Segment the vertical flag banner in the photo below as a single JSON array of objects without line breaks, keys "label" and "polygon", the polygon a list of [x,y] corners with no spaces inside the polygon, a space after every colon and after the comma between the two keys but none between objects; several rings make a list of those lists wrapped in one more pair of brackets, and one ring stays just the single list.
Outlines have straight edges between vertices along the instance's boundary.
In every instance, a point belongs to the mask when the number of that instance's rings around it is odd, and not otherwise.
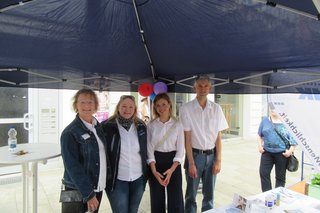
[{"label": "vertical flag banner", "polygon": [[268,98],[270,105],[279,115],[284,124],[291,134],[295,139],[299,145],[313,164],[316,170],[320,172],[320,95],[314,94],[269,94]]}]

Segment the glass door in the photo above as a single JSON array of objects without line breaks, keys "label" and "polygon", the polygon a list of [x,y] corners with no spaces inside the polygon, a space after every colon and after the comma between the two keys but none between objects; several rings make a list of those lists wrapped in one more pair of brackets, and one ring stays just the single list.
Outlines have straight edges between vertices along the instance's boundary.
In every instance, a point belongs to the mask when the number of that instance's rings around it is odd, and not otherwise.
[{"label": "glass door", "polygon": [[[7,146],[8,135],[8,131],[11,126],[15,127],[17,131],[17,140],[18,142],[17,149],[19,149],[19,144],[25,143],[29,143],[29,134],[25,127],[26,118],[24,117],[27,112],[28,114],[28,99],[29,101],[28,92],[28,88],[20,88],[0,87],[0,98],[1,96],[0,107],[1,111],[0,112],[0,146]],[[19,173],[21,169],[20,166],[8,166],[2,168],[0,164],[0,175]]]},{"label": "glass door", "polygon": [[28,113],[28,88],[0,88],[0,98],[1,96],[0,107],[1,110],[0,115],[0,135],[1,139],[0,142],[0,146],[7,146],[8,133],[9,127],[14,126],[18,132],[17,136],[18,144],[25,143],[29,143],[28,130],[24,129],[25,125],[24,123],[25,121],[25,114]]}]

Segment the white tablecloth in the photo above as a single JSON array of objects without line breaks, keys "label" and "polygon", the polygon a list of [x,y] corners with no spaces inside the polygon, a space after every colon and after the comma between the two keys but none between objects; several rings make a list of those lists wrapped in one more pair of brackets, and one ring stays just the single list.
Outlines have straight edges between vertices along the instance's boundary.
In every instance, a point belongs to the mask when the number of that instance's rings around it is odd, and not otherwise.
[{"label": "white tablecloth", "polygon": [[[304,195],[282,187],[280,187],[254,196],[246,197],[247,201],[247,205],[246,212],[255,213],[271,212],[274,213],[320,213],[320,200]],[[271,209],[266,208],[264,204],[266,195],[271,194],[280,193],[280,206],[275,206]],[[244,212],[237,208],[235,203],[219,208],[210,210],[204,213],[231,213]]]}]

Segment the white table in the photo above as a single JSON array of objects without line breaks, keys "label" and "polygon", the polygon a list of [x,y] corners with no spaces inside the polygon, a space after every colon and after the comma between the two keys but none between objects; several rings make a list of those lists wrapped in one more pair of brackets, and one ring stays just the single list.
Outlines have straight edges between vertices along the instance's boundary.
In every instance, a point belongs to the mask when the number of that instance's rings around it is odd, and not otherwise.
[{"label": "white table", "polygon": [[18,144],[16,152],[22,150],[28,153],[21,155],[17,155],[8,151],[8,146],[0,147],[0,164],[7,165],[22,165],[23,190],[23,212],[28,213],[30,209],[29,206],[29,179],[31,176],[33,180],[32,183],[33,205],[33,213],[37,213],[38,189],[38,162],[43,162],[41,163],[46,164],[48,159],[54,158],[60,156],[61,154],[60,148],[60,144],[46,143],[29,143],[25,144]]},{"label": "white table", "polygon": [[[280,193],[280,206],[274,206],[272,210],[268,211],[269,212],[276,213],[295,212],[318,213],[320,213],[320,200],[307,196],[282,187],[277,188],[257,195],[246,197],[247,201],[252,203],[251,208],[252,206],[250,213],[255,213],[266,212],[265,206],[264,205],[265,198],[267,194],[273,194]],[[235,204],[230,204],[220,208],[209,210],[204,213],[216,213],[237,212],[241,211],[235,211]]]}]

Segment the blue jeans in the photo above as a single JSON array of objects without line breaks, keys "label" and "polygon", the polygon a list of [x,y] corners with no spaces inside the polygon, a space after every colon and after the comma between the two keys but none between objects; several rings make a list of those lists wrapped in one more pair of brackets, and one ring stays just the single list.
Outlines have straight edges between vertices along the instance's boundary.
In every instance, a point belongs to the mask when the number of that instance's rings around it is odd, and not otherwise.
[{"label": "blue jeans", "polygon": [[277,153],[273,153],[266,151],[265,152],[261,154],[259,173],[260,173],[261,187],[262,191],[264,192],[272,189],[271,179],[270,174],[271,176],[271,171],[273,167],[274,164],[275,166],[275,187],[281,187],[279,186],[285,187],[286,177],[286,168],[288,159],[282,154],[284,152]]},{"label": "blue jeans", "polygon": [[112,191],[107,190],[107,194],[112,210],[113,213],[137,213],[145,188],[146,183],[144,180],[143,176],[142,176],[136,180],[131,182],[123,181],[117,179],[116,181],[114,190]]},{"label": "blue jeans", "polygon": [[197,206],[196,199],[197,191],[199,186],[200,178],[202,182],[202,192],[203,196],[201,212],[206,211],[210,209],[213,209],[214,205],[213,201],[214,199],[214,191],[216,179],[216,175],[212,175],[212,167],[215,159],[215,155],[213,154],[208,155],[204,154],[193,153],[194,160],[197,170],[197,178],[194,179],[189,176],[188,171],[188,166],[186,162],[185,170],[186,174],[187,186],[185,198],[185,213],[197,213]]}]

